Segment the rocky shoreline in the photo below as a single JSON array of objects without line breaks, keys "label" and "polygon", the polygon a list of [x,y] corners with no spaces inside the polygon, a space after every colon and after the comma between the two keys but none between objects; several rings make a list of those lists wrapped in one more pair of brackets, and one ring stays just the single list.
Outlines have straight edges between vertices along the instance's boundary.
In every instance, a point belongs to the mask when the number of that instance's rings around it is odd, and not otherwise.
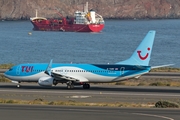
[{"label": "rocky shoreline", "polygon": [[108,19],[176,19],[180,18],[180,1],[174,0],[97,0],[44,0],[1,0],[0,3],[0,20],[29,20],[29,18],[35,16],[35,11],[37,8],[38,12],[38,16],[40,16],[48,18],[57,18],[61,17],[56,13],[58,12],[64,16],[73,16],[74,12],[77,10],[83,10],[83,6],[87,1],[89,4],[89,9],[93,9],[99,14],[103,16],[103,18]]}]

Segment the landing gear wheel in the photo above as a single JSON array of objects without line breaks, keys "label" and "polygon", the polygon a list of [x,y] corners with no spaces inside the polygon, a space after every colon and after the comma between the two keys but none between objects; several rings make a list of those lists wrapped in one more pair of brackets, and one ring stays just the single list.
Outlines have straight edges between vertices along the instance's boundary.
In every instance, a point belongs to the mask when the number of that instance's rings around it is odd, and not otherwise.
[{"label": "landing gear wheel", "polygon": [[83,87],[83,89],[89,89],[90,88],[90,84],[84,84]]},{"label": "landing gear wheel", "polygon": [[67,85],[68,90],[69,89],[73,89],[74,87],[73,83],[72,85]]},{"label": "landing gear wheel", "polygon": [[57,86],[56,85],[59,83],[55,80],[53,80],[53,85]]},{"label": "landing gear wheel", "polygon": [[90,89],[90,84],[87,84],[87,89]]},{"label": "landing gear wheel", "polygon": [[17,88],[20,88],[20,84],[17,84]]},{"label": "landing gear wheel", "polygon": [[68,82],[67,85],[68,90],[69,89],[73,89],[74,87],[74,86],[73,82]]}]

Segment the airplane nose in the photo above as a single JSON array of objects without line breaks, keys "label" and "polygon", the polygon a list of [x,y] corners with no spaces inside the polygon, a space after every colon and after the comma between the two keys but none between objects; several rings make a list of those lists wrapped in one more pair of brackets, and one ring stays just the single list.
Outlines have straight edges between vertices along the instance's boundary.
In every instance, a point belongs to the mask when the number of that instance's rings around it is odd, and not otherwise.
[{"label": "airplane nose", "polygon": [[4,74],[5,77],[8,78],[8,72],[7,70]]}]

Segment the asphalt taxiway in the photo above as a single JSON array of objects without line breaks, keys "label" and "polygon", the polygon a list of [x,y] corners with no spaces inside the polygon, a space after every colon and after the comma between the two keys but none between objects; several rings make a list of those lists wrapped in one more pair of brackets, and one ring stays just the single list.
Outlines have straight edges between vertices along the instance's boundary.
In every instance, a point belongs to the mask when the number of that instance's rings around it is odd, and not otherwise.
[{"label": "asphalt taxiway", "polygon": [[[76,87],[72,90],[68,90],[65,85],[59,85],[54,87],[48,88],[41,87],[36,83],[22,83],[20,88],[16,88],[16,84],[10,83],[0,83],[0,98],[6,99],[27,100],[33,100],[39,98],[46,100],[53,101],[66,101],[71,100],[79,102],[88,102],[93,103],[104,102],[109,103],[118,102],[122,102],[145,103],[156,102],[159,100],[166,100],[179,101],[180,97],[180,87],[142,87],[138,86],[134,87],[127,86],[105,85],[106,84],[91,85],[91,89],[82,89],[82,87]],[[118,108],[102,107],[91,107],[63,106],[59,106],[37,105],[20,105],[4,104],[0,104],[0,119],[5,120],[25,120],[23,119],[30,120],[54,120],[58,119],[65,120],[75,120],[84,119],[89,120],[96,119],[111,120],[109,119],[117,120],[121,119],[126,120],[176,120],[180,120],[180,109],[170,109],[148,108],[124,108],[116,107]]]},{"label": "asphalt taxiway", "polygon": [[102,102],[112,103],[117,102],[122,102],[145,103],[152,103],[156,102],[160,100],[164,100],[179,101],[180,97],[180,88],[178,87],[162,87],[132,86],[124,86],[97,84],[99,85],[91,85],[91,89],[83,89],[81,86],[73,88],[75,89],[69,90],[67,89],[65,84],[59,84],[56,86],[49,88],[40,87],[37,83],[22,83],[20,88],[16,88],[16,84],[10,83],[0,83],[0,98],[8,99],[27,100],[33,100],[39,98],[49,101],[65,101],[72,100],[78,102],[97,102],[95,103]]},{"label": "asphalt taxiway", "polygon": [[56,120],[80,120],[78,119],[85,120],[114,120],[163,120],[179,120],[180,116],[179,117],[180,110],[172,109],[150,109],[140,108],[142,109],[136,108],[120,108],[100,107],[83,107],[63,106],[47,106],[27,105],[0,105],[0,119],[5,120]]}]

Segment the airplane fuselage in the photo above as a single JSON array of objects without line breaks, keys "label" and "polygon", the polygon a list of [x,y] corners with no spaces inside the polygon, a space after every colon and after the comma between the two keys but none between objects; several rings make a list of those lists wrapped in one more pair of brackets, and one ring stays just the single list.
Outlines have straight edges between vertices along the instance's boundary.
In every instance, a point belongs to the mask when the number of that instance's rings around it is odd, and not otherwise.
[{"label": "airplane fuselage", "polygon": [[[150,66],[136,66],[128,65],[108,64],[57,64],[53,63],[52,66],[51,72],[58,74],[60,74],[66,76],[71,76],[77,78],[80,76],[86,79],[84,82],[115,82],[137,76],[138,75],[146,73],[150,70]],[[26,82],[37,82],[41,77],[48,76],[45,72],[46,69],[48,65],[48,63],[40,63],[35,64],[21,64],[17,66],[12,67],[10,70],[5,73],[5,74],[9,74],[11,75],[6,76],[11,79],[15,81]],[[81,81],[82,83],[83,81],[83,80]]]}]

